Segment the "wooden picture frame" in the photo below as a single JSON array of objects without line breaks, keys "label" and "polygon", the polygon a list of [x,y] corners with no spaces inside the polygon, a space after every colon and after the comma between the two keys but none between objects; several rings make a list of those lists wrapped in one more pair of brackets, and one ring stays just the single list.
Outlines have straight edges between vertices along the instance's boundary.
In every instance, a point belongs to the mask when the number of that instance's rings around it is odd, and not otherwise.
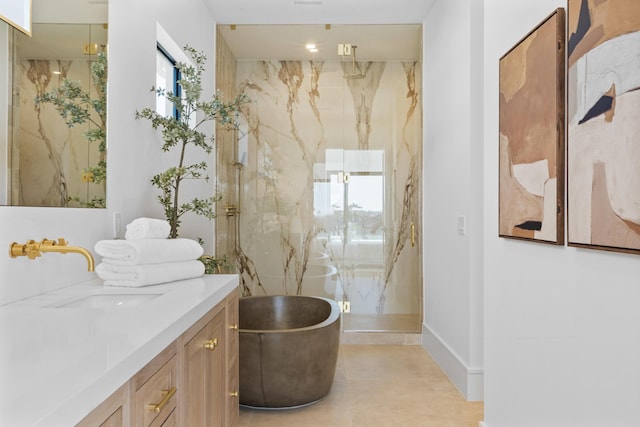
[{"label": "wooden picture frame", "polygon": [[6,22],[10,25],[29,36],[31,36],[32,30],[32,0],[0,0],[0,19]]},{"label": "wooden picture frame", "polygon": [[559,245],[564,245],[564,222],[565,76],[565,10],[559,7],[500,58],[499,91],[500,102],[499,115],[499,236]]},{"label": "wooden picture frame", "polygon": [[640,254],[640,119],[640,13],[640,2],[636,0],[568,0],[568,104],[567,179],[568,245],[578,247]]}]

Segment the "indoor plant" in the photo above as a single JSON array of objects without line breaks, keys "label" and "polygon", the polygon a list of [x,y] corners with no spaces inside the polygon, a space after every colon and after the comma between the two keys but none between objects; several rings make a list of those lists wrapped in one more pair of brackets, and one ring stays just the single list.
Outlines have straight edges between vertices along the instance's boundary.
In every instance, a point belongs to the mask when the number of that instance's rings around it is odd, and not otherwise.
[{"label": "indoor plant", "polygon": [[241,106],[249,100],[244,96],[239,96],[230,101],[225,101],[221,93],[217,91],[209,101],[202,100],[202,76],[206,59],[205,54],[185,45],[184,50],[191,58],[194,64],[177,63],[176,67],[181,75],[177,82],[180,93],[176,94],[163,88],[152,87],[158,96],[165,96],[175,107],[176,114],[165,116],[148,107],[136,113],[136,119],[149,119],[153,128],[161,130],[163,141],[162,150],[167,152],[174,148],[179,149],[179,160],[177,165],[155,175],[150,182],[162,192],[158,198],[163,207],[166,218],[170,225],[170,238],[177,238],[182,215],[189,212],[211,219],[215,217],[214,204],[217,197],[195,198],[187,202],[182,202],[179,197],[180,187],[184,179],[208,179],[206,173],[207,165],[205,161],[193,164],[185,164],[185,153],[189,145],[200,149],[209,154],[213,149],[214,137],[206,135],[201,129],[202,125],[210,121],[232,128],[237,128],[237,121]]}]

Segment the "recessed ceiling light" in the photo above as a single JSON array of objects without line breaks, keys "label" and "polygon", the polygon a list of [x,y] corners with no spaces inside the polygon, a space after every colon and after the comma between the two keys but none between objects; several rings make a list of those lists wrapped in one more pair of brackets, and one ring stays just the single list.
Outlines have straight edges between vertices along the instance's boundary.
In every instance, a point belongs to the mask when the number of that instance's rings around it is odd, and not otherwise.
[{"label": "recessed ceiling light", "polygon": [[316,47],[316,45],[312,43],[307,43],[306,46],[307,49],[312,50],[310,49],[315,49]]}]

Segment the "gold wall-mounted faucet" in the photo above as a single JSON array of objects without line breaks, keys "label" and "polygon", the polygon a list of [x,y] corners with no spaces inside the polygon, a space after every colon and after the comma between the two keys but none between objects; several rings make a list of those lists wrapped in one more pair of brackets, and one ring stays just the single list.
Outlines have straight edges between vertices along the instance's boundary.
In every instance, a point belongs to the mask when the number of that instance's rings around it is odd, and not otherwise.
[{"label": "gold wall-mounted faucet", "polygon": [[55,252],[64,254],[69,253],[78,253],[82,255],[86,258],[88,265],[88,271],[94,271],[94,260],[92,254],[85,248],[73,246],[68,246],[64,238],[59,238],[57,241],[48,239],[44,239],[39,242],[32,240],[28,240],[25,244],[21,244],[14,242],[10,245],[9,251],[10,257],[15,258],[21,256],[26,256],[32,260],[40,256],[44,252]]}]

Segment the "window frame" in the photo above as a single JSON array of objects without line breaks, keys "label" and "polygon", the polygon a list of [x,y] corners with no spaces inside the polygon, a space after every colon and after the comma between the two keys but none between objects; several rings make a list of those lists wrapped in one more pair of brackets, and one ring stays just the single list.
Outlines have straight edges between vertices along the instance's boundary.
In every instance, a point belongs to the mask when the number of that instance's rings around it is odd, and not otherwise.
[{"label": "window frame", "polygon": [[[171,91],[175,96],[181,97],[181,87],[178,83],[181,77],[180,69],[176,66],[177,62],[171,54],[159,43],[157,43],[157,51],[168,60],[171,64],[173,68],[173,77]],[[180,120],[180,112],[174,104],[172,107],[172,115],[175,119]],[[167,88],[164,90],[169,90],[168,86]]]}]

